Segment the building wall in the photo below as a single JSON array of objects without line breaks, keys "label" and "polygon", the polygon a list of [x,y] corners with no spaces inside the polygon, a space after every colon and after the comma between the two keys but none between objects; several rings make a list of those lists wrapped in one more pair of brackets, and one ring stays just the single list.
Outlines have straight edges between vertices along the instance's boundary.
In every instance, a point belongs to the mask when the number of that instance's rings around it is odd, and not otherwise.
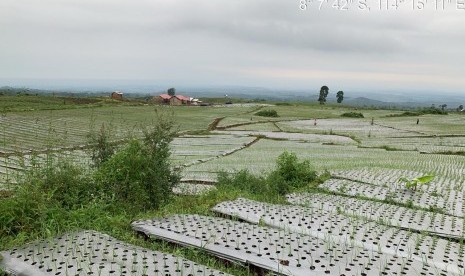
[{"label": "building wall", "polygon": [[172,97],[170,100],[170,105],[177,106],[178,106],[182,105],[182,101],[175,97]]},{"label": "building wall", "polygon": [[155,96],[152,98],[152,102],[156,103],[157,104],[170,104],[170,100],[169,99],[165,99],[159,96]]},{"label": "building wall", "polygon": [[116,99],[120,100],[123,99],[123,95],[121,94],[116,93],[112,93],[111,96],[112,99]]}]

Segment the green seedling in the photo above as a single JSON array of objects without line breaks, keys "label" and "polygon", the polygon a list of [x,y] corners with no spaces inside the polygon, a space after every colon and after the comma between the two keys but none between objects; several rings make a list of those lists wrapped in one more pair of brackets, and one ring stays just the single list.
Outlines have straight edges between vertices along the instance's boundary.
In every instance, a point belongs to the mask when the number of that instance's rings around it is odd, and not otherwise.
[{"label": "green seedling", "polygon": [[403,182],[407,188],[412,188],[410,189],[416,190],[419,185],[424,185],[429,183],[433,180],[435,176],[433,175],[426,175],[424,176],[410,179],[404,178],[400,178],[399,181]]}]

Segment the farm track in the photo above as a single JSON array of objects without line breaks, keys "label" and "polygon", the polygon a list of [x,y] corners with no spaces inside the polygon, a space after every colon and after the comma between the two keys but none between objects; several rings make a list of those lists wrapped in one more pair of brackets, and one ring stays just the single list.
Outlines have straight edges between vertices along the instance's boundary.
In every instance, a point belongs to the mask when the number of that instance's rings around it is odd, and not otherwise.
[{"label": "farm track", "polygon": [[237,115],[245,115],[255,113],[264,108],[264,106],[260,106],[250,111],[242,112],[244,113],[240,113]]},{"label": "farm track", "polygon": [[202,164],[224,157],[229,156],[244,149],[248,148],[263,138],[261,137],[256,137],[254,140],[240,147],[225,153],[215,156],[203,159],[196,160],[188,163],[176,166],[177,169],[187,168],[192,166],[195,165]]},{"label": "farm track", "polygon": [[[281,119],[277,119],[275,120],[263,120],[250,122],[240,123],[223,126],[217,128],[217,130],[225,130],[229,128],[231,128],[243,126],[258,124],[267,123],[274,123],[274,124],[282,122],[302,121],[306,121],[310,119],[285,119],[279,120]],[[297,131],[295,132],[288,132],[291,133],[302,133]],[[278,129],[282,129],[281,128],[277,126]]]},{"label": "farm track", "polygon": [[251,122],[241,123],[229,125],[218,127],[217,126],[216,130],[225,130],[229,128],[244,126],[257,124],[268,123],[272,121],[253,121],[255,122]]},{"label": "farm track", "polygon": [[465,139],[465,135],[459,134],[455,135],[451,134],[440,134],[436,135],[426,134],[425,135],[417,136],[412,136],[398,137],[394,136],[392,137],[388,137],[388,139],[398,139],[400,138],[405,139],[422,138],[457,138],[464,137]]},{"label": "farm track", "polygon": [[409,130],[401,129],[390,126],[385,125],[377,123],[375,123],[373,124],[379,126],[383,127],[388,128],[399,131],[403,131],[411,133],[414,133],[426,136],[427,135],[429,134],[418,131]]},{"label": "farm track", "polygon": [[212,131],[217,129],[219,123],[225,118],[227,117],[218,117],[220,118],[215,118],[215,120],[213,122],[209,124],[207,129],[208,131]]},{"label": "farm track", "polygon": [[273,123],[273,124],[280,132],[284,132],[281,127],[280,128],[276,121],[271,122]]}]

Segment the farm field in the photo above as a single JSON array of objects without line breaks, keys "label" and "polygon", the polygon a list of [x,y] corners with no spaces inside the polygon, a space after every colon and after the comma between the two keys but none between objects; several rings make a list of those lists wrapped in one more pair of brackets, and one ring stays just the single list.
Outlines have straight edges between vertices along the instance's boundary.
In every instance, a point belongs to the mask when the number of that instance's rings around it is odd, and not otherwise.
[{"label": "farm field", "polygon": [[[59,275],[91,273],[102,275],[391,275],[465,275],[465,116],[460,114],[420,116],[420,124],[416,124],[417,117],[386,117],[402,111],[358,109],[366,118],[344,118],[339,115],[354,110],[348,107],[311,105],[244,105],[231,106],[158,108],[158,112],[173,114],[179,133],[170,144],[171,164],[181,171],[181,182],[174,190],[174,200],[159,210],[148,210],[132,215],[86,217],[63,227],[59,224],[30,236],[12,235],[0,236],[0,267],[8,272],[20,267],[27,267],[27,275]],[[7,112],[0,119],[0,190],[11,191],[15,186],[15,176],[32,167],[34,162],[44,163],[51,155],[45,151],[53,148],[53,157],[71,160],[92,171],[92,162],[87,147],[89,131],[100,128],[103,123],[112,129],[112,139],[122,148],[128,135],[141,136],[141,129],[156,119],[154,106],[105,106],[96,108]],[[318,174],[318,180],[284,194],[268,197],[264,194],[220,185],[220,174],[232,175],[245,170],[257,177],[269,174],[276,170],[278,157],[286,151],[307,162]],[[411,189],[400,178],[412,179],[426,175],[434,176],[430,183]],[[280,117],[261,117],[253,114],[262,109],[275,109]],[[76,254],[77,259],[57,257],[60,245],[70,255]],[[28,251],[41,256],[34,260],[27,256]],[[88,254],[95,256],[100,262],[92,262]]]}]

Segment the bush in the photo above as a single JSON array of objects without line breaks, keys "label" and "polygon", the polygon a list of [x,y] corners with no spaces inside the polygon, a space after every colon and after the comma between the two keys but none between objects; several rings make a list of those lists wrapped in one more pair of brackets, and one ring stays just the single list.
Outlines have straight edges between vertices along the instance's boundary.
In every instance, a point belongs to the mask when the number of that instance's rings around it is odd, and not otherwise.
[{"label": "bush", "polygon": [[69,209],[86,203],[97,191],[93,183],[90,173],[80,165],[76,164],[65,158],[50,156],[46,156],[46,163],[42,164],[38,163],[34,156],[32,161],[34,168],[25,171],[27,172],[19,179],[19,193],[28,193],[47,194],[48,200],[64,208]]},{"label": "bush", "polygon": [[217,187],[229,189],[233,188],[250,193],[266,197],[274,197],[284,195],[296,189],[302,188],[317,179],[317,174],[311,167],[308,161],[299,162],[295,154],[285,152],[279,156],[276,162],[277,166],[275,170],[263,177],[255,176],[245,169],[230,175],[224,172],[218,173],[218,182]]},{"label": "bush", "polygon": [[385,116],[388,117],[404,117],[415,116],[419,116],[427,114],[438,115],[448,115],[448,112],[445,111],[438,108],[432,107],[428,107],[430,108],[422,108],[417,111],[406,111],[400,114],[392,114]]},{"label": "bush", "polygon": [[292,189],[300,188],[308,184],[317,178],[316,172],[312,168],[308,160],[305,160],[299,163],[297,156],[293,153],[284,152],[278,157],[277,162],[277,166],[276,170],[271,173],[269,177],[270,181],[276,185],[278,189],[279,193],[288,193]]},{"label": "bush", "polygon": [[169,201],[173,185],[179,181],[179,175],[170,167],[169,158],[169,144],[175,134],[172,121],[161,118],[153,127],[145,129],[143,141],[133,140],[122,150],[101,163],[97,170],[92,172],[78,165],[67,159],[58,158],[51,154],[46,156],[46,162],[39,162],[38,158],[32,158],[31,167],[24,167],[25,174],[18,178],[18,188],[9,196],[0,200],[0,239],[7,237],[20,237],[49,236],[69,229],[86,228],[97,225],[105,228],[112,219],[123,219],[149,208],[157,208]]},{"label": "bush", "polygon": [[340,116],[343,117],[358,118],[364,118],[364,115],[362,113],[356,112],[346,112],[348,113],[344,113]]},{"label": "bush", "polygon": [[419,112],[423,114],[443,115],[448,115],[448,112],[439,108],[433,107],[428,107],[430,108],[426,108],[420,109],[420,111]]},{"label": "bush", "polygon": [[127,208],[138,210],[144,210],[152,208],[157,208],[169,202],[172,194],[172,187],[180,181],[179,173],[173,170],[169,161],[170,153],[169,143],[171,142],[175,134],[172,121],[164,119],[160,119],[153,127],[145,130],[143,142],[135,139],[131,140],[127,146],[122,150],[114,155],[107,161],[102,164],[95,175],[96,182],[102,191]]},{"label": "bush", "polygon": [[279,117],[277,111],[275,110],[270,109],[266,110],[262,110],[255,113],[256,116],[271,117]]},{"label": "bush", "polygon": [[219,187],[223,186],[227,189],[235,188],[241,191],[245,191],[254,194],[258,194],[260,193],[265,194],[269,194],[275,192],[271,190],[271,186],[267,185],[266,178],[258,176],[253,175],[247,170],[241,170],[233,174],[229,174],[225,172],[219,172],[217,179],[218,184],[216,185]]},{"label": "bush", "polygon": [[109,159],[115,152],[116,148],[114,144],[110,141],[111,139],[111,132],[109,128],[105,128],[105,124],[102,124],[99,133],[95,133],[93,130],[88,136],[88,142],[90,146],[90,150],[91,158],[93,162],[95,167],[99,167],[103,163]]},{"label": "bush", "polygon": [[28,169],[23,176],[18,179],[18,187],[14,194],[14,196],[0,200],[0,236],[5,235],[13,235],[22,231],[31,231],[50,228],[57,224],[60,219],[66,216],[69,210],[85,205],[94,199],[94,195],[97,191],[92,183],[90,176],[84,169],[72,163],[65,159],[59,159],[48,156],[45,164],[38,164],[33,162],[34,166]]}]

